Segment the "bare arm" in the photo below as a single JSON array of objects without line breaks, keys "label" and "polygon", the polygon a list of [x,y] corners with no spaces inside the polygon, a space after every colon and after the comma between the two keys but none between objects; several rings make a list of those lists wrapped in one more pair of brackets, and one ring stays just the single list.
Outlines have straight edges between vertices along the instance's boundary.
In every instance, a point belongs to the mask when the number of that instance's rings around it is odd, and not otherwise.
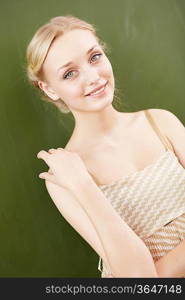
[{"label": "bare arm", "polygon": [[[75,197],[68,191],[50,182],[46,181],[46,186],[50,195],[60,212],[82,237],[88,242],[104,261],[111,271],[113,277],[156,277],[156,270],[150,253],[145,245],[129,227],[128,227],[114,210],[103,194],[95,184],[89,183],[83,188],[77,188]],[[77,202],[76,197],[81,200]]]},{"label": "bare arm", "polygon": [[114,277],[157,277],[157,275],[154,263],[150,253],[148,249],[142,241],[121,218],[115,211],[104,195],[92,180],[87,180],[87,181],[78,185],[73,188],[72,192],[85,211],[92,223],[96,231],[107,259],[107,261]]},{"label": "bare arm", "polygon": [[159,277],[185,277],[185,240],[183,240],[179,245],[169,252],[155,263],[157,271],[159,275]]},{"label": "bare arm", "polygon": [[83,208],[78,202],[75,197],[71,194],[69,190],[63,188],[46,180],[45,183],[49,194],[54,203],[62,215],[66,220],[83,238],[95,251],[103,260],[108,267],[107,259],[98,236],[95,230],[93,225],[90,220]]},{"label": "bare arm", "polygon": [[58,148],[59,149],[50,149],[49,153],[43,150],[38,153],[37,157],[44,160],[51,169],[50,172],[39,174],[39,177],[52,182],[70,191],[84,209],[95,229],[97,233],[111,270],[114,277],[157,277],[157,274],[153,260],[149,251],[146,246],[141,240],[121,218],[116,212],[110,203],[106,198],[102,192],[97,186],[87,171],[83,161],[78,154]]}]

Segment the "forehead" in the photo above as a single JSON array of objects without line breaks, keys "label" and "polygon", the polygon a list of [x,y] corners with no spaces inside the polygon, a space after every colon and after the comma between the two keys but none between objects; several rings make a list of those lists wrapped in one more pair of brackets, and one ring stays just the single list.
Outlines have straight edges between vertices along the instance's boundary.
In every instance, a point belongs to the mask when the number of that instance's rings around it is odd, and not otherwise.
[{"label": "forehead", "polygon": [[85,55],[88,50],[93,46],[97,44],[98,44],[97,40],[93,33],[92,34],[89,30],[75,29],[57,37],[52,44],[49,50],[45,61],[45,65],[51,64],[57,61],[60,64],[64,64],[71,60],[72,60],[79,56],[84,55]]}]

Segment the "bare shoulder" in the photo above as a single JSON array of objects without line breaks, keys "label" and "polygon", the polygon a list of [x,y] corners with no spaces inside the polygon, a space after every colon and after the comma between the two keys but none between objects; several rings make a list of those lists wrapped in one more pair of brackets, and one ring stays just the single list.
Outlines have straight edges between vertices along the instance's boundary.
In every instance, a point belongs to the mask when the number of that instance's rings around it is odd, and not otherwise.
[{"label": "bare shoulder", "polygon": [[77,152],[78,154],[78,150],[77,143],[76,144],[74,140],[73,142],[73,138],[71,136],[64,148],[64,150],[68,151]]},{"label": "bare shoulder", "polygon": [[175,114],[167,110],[161,109],[149,109],[149,111],[153,117],[158,122],[158,126],[162,129],[164,133],[168,138],[172,144],[177,156],[178,156],[179,160],[184,168],[185,168],[185,129],[184,125]]},{"label": "bare shoulder", "polygon": [[175,114],[168,110],[162,109],[148,109],[149,112],[158,124],[164,131],[167,135],[171,135],[175,133],[176,131],[176,134],[180,133],[179,130],[184,130],[184,126],[182,123]]},{"label": "bare shoulder", "polygon": [[171,111],[163,109],[151,108],[153,109],[148,109],[149,113],[153,115],[154,116],[161,118],[166,117],[164,118],[168,117],[167,118],[175,117],[175,116]]}]

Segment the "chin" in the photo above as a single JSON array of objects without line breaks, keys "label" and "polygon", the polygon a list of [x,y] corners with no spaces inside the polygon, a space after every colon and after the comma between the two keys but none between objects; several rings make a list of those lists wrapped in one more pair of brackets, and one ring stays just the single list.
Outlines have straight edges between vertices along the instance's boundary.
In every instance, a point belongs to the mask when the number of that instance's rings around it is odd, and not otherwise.
[{"label": "chin", "polygon": [[89,111],[95,112],[102,111],[106,109],[111,106],[112,106],[113,99],[107,100],[106,98],[106,101],[102,101],[101,103],[101,101],[98,103],[93,103],[93,106],[92,104],[91,109],[89,106]]}]

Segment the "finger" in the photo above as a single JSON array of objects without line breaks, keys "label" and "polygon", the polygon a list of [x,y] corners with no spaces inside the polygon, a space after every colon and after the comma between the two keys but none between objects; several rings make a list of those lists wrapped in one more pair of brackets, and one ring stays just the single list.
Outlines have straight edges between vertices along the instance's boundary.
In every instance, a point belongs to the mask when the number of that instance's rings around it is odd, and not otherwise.
[{"label": "finger", "polygon": [[50,174],[46,172],[42,173],[40,173],[39,176],[39,178],[44,179],[51,182],[55,184],[57,184],[55,176]]},{"label": "finger", "polygon": [[52,175],[53,175],[53,174],[50,168],[49,167],[48,173]]},{"label": "finger", "polygon": [[50,153],[52,153],[57,152],[55,151],[57,150],[52,148],[47,151]]},{"label": "finger", "polygon": [[59,147],[59,148],[56,149],[60,150],[65,150],[63,148]]},{"label": "finger", "polygon": [[42,159],[47,160],[47,159],[49,155],[46,151],[42,150],[37,154],[37,158],[40,159]]}]

